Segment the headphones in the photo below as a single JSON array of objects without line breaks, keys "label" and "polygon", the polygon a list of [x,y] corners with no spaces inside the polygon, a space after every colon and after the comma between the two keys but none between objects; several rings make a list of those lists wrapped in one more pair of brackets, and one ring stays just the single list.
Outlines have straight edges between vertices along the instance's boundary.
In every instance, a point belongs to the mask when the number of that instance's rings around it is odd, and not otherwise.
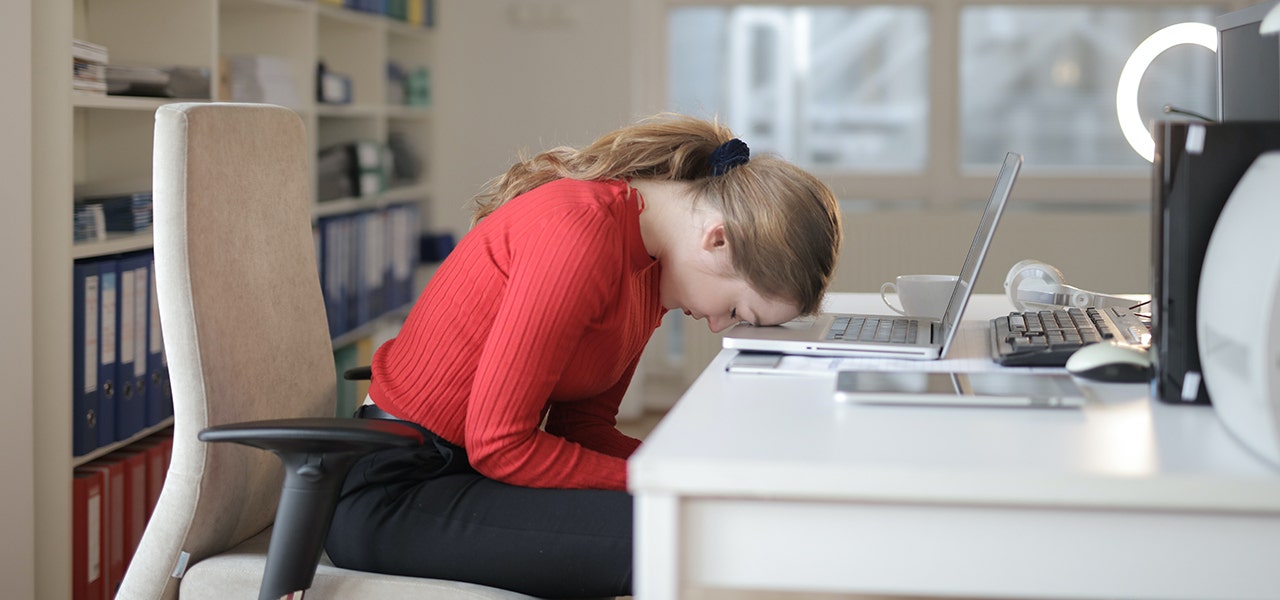
[{"label": "headphones", "polygon": [[1087,291],[1066,284],[1064,275],[1060,270],[1053,266],[1034,259],[1026,259],[1015,264],[1008,273],[1004,282],[1004,289],[1011,303],[1020,311],[1051,309],[1063,307],[1075,307],[1082,308],[1090,306],[1101,308],[1112,307],[1128,308],[1134,304],[1134,300],[1126,298]]}]

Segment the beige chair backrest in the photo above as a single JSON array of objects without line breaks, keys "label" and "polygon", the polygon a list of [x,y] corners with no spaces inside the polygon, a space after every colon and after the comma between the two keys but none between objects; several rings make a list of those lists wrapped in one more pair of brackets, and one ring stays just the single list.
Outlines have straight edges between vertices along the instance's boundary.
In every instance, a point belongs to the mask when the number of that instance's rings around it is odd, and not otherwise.
[{"label": "beige chair backrest", "polygon": [[296,113],[278,106],[223,103],[181,103],[162,106],[156,113],[153,174],[154,237],[157,295],[174,401],[174,444],[171,464],[157,506],[117,597],[129,599],[176,598],[178,579],[185,567],[225,550],[264,530],[273,520],[282,477],[280,462],[271,453],[235,444],[206,444],[195,439],[201,429],[224,423],[274,418],[334,416],[336,381],[331,344],[317,269],[311,222],[310,152],[304,125]]}]

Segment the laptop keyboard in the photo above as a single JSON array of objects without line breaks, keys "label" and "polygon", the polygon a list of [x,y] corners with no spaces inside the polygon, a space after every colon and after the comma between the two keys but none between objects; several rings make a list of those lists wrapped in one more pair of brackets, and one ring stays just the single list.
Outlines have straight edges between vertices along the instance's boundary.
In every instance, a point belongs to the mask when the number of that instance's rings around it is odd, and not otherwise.
[{"label": "laptop keyboard", "polygon": [[890,318],[842,316],[834,319],[826,337],[826,341],[852,341],[909,344],[915,344],[917,340],[919,323],[918,319],[904,318]]},{"label": "laptop keyboard", "polygon": [[998,363],[1007,366],[1063,366],[1070,355],[1083,346],[1093,343],[1114,340],[1131,345],[1146,346],[1150,339],[1149,327],[1140,317],[1120,308],[1071,308],[1055,310],[1015,312],[992,319],[990,327],[993,359]]}]

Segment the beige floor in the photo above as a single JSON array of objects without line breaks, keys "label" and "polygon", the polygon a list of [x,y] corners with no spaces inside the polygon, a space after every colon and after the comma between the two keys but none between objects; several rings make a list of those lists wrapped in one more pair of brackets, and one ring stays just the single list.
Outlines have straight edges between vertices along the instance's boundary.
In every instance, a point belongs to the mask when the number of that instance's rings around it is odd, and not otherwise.
[{"label": "beige floor", "polygon": [[[645,406],[671,406],[684,392],[687,386],[675,377],[667,376],[650,375],[644,382],[643,388],[645,395]],[[650,410],[638,418],[618,421],[618,429],[629,436],[643,440],[661,419],[665,415],[665,411]]]},{"label": "beige floor", "polygon": [[635,438],[643,440],[662,418],[665,413],[659,412],[649,411],[637,419],[621,420],[618,424],[618,428],[622,433]]}]

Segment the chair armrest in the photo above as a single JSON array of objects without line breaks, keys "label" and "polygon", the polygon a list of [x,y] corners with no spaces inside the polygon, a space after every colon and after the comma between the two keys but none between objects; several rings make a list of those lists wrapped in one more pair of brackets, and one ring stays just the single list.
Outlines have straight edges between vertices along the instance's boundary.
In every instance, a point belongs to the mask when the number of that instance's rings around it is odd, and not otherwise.
[{"label": "chair armrest", "polygon": [[319,561],[343,484],[352,465],[363,456],[374,450],[422,445],[426,440],[423,431],[405,422],[379,419],[330,418],[303,418],[235,423],[211,427],[199,432],[198,439],[207,442],[233,442],[273,451],[285,466],[283,487],[278,505],[259,596],[260,600],[276,599],[310,587]]},{"label": "chair armrest", "polygon": [[344,380],[371,380],[371,366],[360,366],[351,368],[344,371],[343,376]]},{"label": "chair armrest", "polygon": [[333,418],[300,418],[267,420],[227,424],[207,428],[198,433],[198,439],[207,442],[234,442],[277,452],[365,452],[388,447],[406,447],[420,445],[425,441],[424,433],[407,423],[382,419]]}]

